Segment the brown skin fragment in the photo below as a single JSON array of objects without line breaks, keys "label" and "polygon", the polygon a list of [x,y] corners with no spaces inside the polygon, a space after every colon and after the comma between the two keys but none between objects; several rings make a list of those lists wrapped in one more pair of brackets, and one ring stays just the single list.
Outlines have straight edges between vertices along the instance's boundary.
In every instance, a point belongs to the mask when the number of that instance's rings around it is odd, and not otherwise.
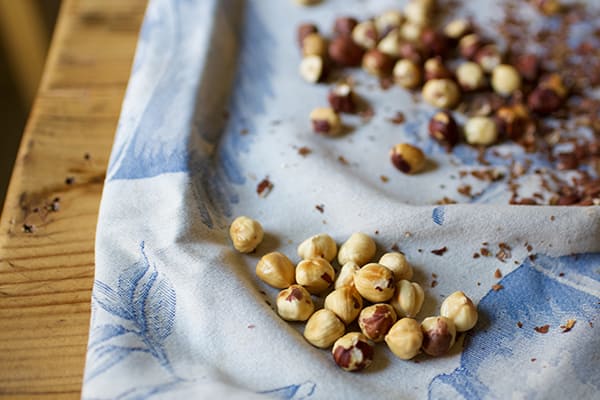
[{"label": "brown skin fragment", "polygon": [[539,333],[544,334],[548,333],[549,329],[550,326],[547,324],[542,326],[536,327],[534,327],[534,330]]},{"label": "brown skin fragment", "polygon": [[301,290],[297,288],[293,288],[291,292],[285,299],[287,301],[291,302],[295,300],[301,301],[303,297],[302,291]]},{"label": "brown skin fragment", "polygon": [[333,282],[333,280],[331,276],[330,276],[326,273],[325,273],[321,275],[321,279],[322,279],[328,283],[328,284],[332,284]]},{"label": "brown skin fragment", "polygon": [[273,185],[270,181],[268,177],[267,177],[258,183],[256,190],[257,194],[262,197],[266,197],[269,194],[273,187]]},{"label": "brown skin fragment", "polygon": [[448,251],[448,248],[445,246],[439,249],[433,250],[432,249],[431,253],[437,255],[437,256],[441,256]]},{"label": "brown skin fragment", "polygon": [[498,269],[497,268],[494,274],[494,276],[497,280],[498,279],[502,278],[502,272]]},{"label": "brown skin fragment", "polygon": [[440,356],[444,354],[449,350],[450,344],[452,340],[452,336],[448,330],[447,324],[443,320],[439,320],[437,328],[429,331],[423,332],[423,342],[422,347],[425,352],[426,353],[432,356]]},{"label": "brown skin fragment", "polygon": [[404,173],[408,173],[412,170],[410,164],[405,161],[401,154],[399,154],[393,153],[391,157],[392,164],[398,169]]},{"label": "brown skin fragment", "polygon": [[561,325],[560,328],[562,329],[562,333],[566,333],[572,330],[573,327],[575,326],[576,320],[570,319],[564,324],[566,325]]},{"label": "brown skin fragment", "polygon": [[492,290],[496,292],[501,290],[505,287],[503,285],[499,284],[494,284],[496,285],[492,285]]}]

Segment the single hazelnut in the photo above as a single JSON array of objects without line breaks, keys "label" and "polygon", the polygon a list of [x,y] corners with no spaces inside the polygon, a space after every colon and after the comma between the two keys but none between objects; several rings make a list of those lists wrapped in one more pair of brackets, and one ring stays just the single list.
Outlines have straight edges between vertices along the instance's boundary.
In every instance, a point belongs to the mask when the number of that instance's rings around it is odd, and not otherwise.
[{"label": "single hazelnut", "polygon": [[402,318],[395,323],[385,337],[385,342],[393,353],[398,357],[404,360],[409,360],[416,356],[420,351],[423,341],[423,333],[419,323],[415,320],[411,318]]},{"label": "single hazelnut", "polygon": [[406,18],[410,23],[420,26],[425,26],[430,24],[431,20],[430,16],[432,9],[428,2],[418,1],[413,0],[408,2],[405,6],[404,10],[404,14]]},{"label": "single hazelnut", "polygon": [[335,112],[340,113],[355,113],[357,109],[354,92],[352,86],[347,83],[343,82],[335,84],[328,94],[328,100],[331,107]]},{"label": "single hazelnut", "polygon": [[444,29],[444,34],[449,38],[455,41],[457,41],[472,31],[472,27],[471,22],[467,19],[455,19],[447,24]]},{"label": "single hazelnut", "polygon": [[303,57],[299,67],[299,73],[302,78],[307,82],[312,83],[316,83],[320,81],[324,78],[325,74],[325,65],[322,57],[317,55]]},{"label": "single hazelnut", "polygon": [[448,38],[442,33],[430,28],[425,28],[421,34],[420,41],[423,47],[429,54],[429,56],[434,56],[443,57],[448,51],[450,46],[449,45]]},{"label": "single hazelnut", "polygon": [[400,35],[405,41],[412,42],[417,42],[420,38],[423,30],[423,26],[410,22],[408,22],[403,24],[400,28]]},{"label": "single hazelnut", "polygon": [[362,232],[353,233],[341,246],[338,253],[338,261],[340,265],[344,265],[349,262],[354,262],[360,266],[361,266],[369,262],[375,254],[376,250],[376,245],[372,238]]},{"label": "single hazelnut", "polygon": [[457,80],[462,90],[467,91],[474,91],[479,90],[483,88],[487,85],[485,74],[483,70],[480,65],[474,62],[467,61],[463,63],[457,68],[456,72]]},{"label": "single hazelnut", "polygon": [[311,23],[304,23],[299,26],[297,30],[297,37],[300,48],[303,48],[303,44],[304,38],[310,34],[317,33],[319,32],[317,26]]},{"label": "single hazelnut", "polygon": [[332,351],[333,357],[336,364],[346,371],[351,372],[362,370],[366,368],[372,363],[374,352],[374,347],[363,334],[356,332],[351,332],[341,337],[334,343]]},{"label": "single hazelnut", "polygon": [[288,257],[281,253],[277,252],[272,252],[263,256],[256,265],[256,275],[264,282],[271,286],[279,289],[283,289],[288,287],[295,283],[295,269],[293,264]]},{"label": "single hazelnut", "polygon": [[362,68],[368,73],[379,77],[383,77],[391,74],[392,70],[394,66],[393,59],[386,54],[376,49],[372,49],[367,51],[363,57],[362,64]]},{"label": "single hazelnut", "polygon": [[382,38],[386,37],[390,32],[399,28],[402,24],[404,20],[402,13],[396,10],[388,10],[375,18],[375,24],[379,37]]},{"label": "single hazelnut", "polygon": [[559,110],[562,106],[568,94],[568,90],[559,74],[555,73],[551,73],[542,77],[538,85],[530,94],[528,98],[528,105],[531,110],[540,114],[548,114]]},{"label": "single hazelnut", "polygon": [[288,321],[306,321],[311,316],[314,311],[314,305],[310,293],[305,288],[300,285],[295,284],[281,291],[278,295],[276,301],[277,311],[281,318]]},{"label": "single hazelnut", "polygon": [[385,336],[389,331],[397,319],[397,317],[393,307],[388,304],[382,303],[369,306],[363,309],[360,313],[358,321],[359,326],[363,334],[369,339],[375,342],[380,342],[384,340]]},{"label": "single hazelnut", "polygon": [[485,44],[482,38],[478,34],[472,33],[461,38],[458,45],[461,56],[469,60],[474,60],[477,53]]},{"label": "single hazelnut", "polygon": [[522,104],[518,103],[516,104],[502,107],[497,110],[495,116],[499,134],[503,135],[512,140],[517,140],[522,137],[531,121],[529,115],[527,108]]},{"label": "single hazelnut", "polygon": [[513,93],[521,88],[521,77],[515,67],[507,64],[500,64],[494,68],[492,72],[491,85],[495,92],[503,96],[508,96],[513,94]]},{"label": "single hazelnut", "polygon": [[329,58],[337,64],[346,67],[353,67],[361,65],[364,49],[354,42],[351,37],[339,35],[330,42],[328,50]]},{"label": "single hazelnut", "polygon": [[406,59],[411,61],[418,66],[422,65],[424,57],[421,50],[415,43],[406,42],[401,45],[400,50],[399,59]]},{"label": "single hazelnut", "polygon": [[461,94],[459,87],[453,80],[447,79],[433,79],[426,82],[422,90],[422,95],[424,100],[431,105],[438,108],[453,108],[460,102]]},{"label": "single hazelnut", "polygon": [[404,279],[408,280],[412,279],[413,275],[413,268],[408,262],[404,254],[397,252],[390,252],[385,254],[379,259],[378,263],[388,268],[393,272],[395,281],[398,281]]},{"label": "single hazelnut", "polygon": [[235,249],[243,253],[248,253],[254,251],[258,245],[262,242],[264,235],[263,228],[259,222],[245,216],[240,216],[233,221],[230,227],[229,234]]},{"label": "single hazelnut", "polygon": [[355,18],[346,16],[336,18],[334,25],[334,33],[337,35],[350,37],[354,28],[355,28],[358,22]]},{"label": "single hazelnut", "polygon": [[475,54],[474,61],[478,63],[482,68],[485,72],[490,73],[499,65],[502,63],[502,55],[499,50],[497,46],[493,44],[487,44],[480,48]]},{"label": "single hazelnut", "polygon": [[498,137],[498,132],[496,123],[492,118],[477,116],[469,119],[465,125],[464,132],[467,143],[474,145],[480,145],[487,146],[495,143]]},{"label": "single hazelnut", "polygon": [[380,40],[376,48],[383,53],[393,58],[399,58],[401,54],[401,50],[403,43],[402,38],[398,29],[393,29],[384,37]]},{"label": "single hazelnut", "polygon": [[319,294],[324,292],[333,284],[335,277],[335,271],[329,262],[322,258],[313,258],[311,259],[301,261],[296,267],[295,272],[295,278],[297,283],[303,286],[312,294]]},{"label": "single hazelnut", "polygon": [[535,7],[542,13],[547,16],[552,16],[560,13],[562,8],[560,0],[533,0]]},{"label": "single hazelnut", "polygon": [[422,79],[421,75],[421,71],[419,67],[412,61],[407,59],[403,59],[398,61],[395,65],[393,70],[393,74],[394,82],[400,86],[407,89],[413,89],[420,85]]},{"label": "single hazelnut", "polygon": [[355,262],[349,261],[342,266],[337,276],[335,283],[335,289],[337,289],[348,286],[354,287],[354,276],[355,272],[361,268]]},{"label": "single hazelnut", "polygon": [[363,303],[362,297],[354,287],[346,286],[332,291],[325,299],[324,304],[324,308],[332,311],[347,325],[349,324],[357,318],[362,309]]},{"label": "single hazelnut", "polygon": [[448,296],[442,303],[440,311],[441,315],[450,319],[453,321],[457,332],[462,332],[467,331],[473,328],[477,322],[478,318],[478,315],[476,307],[469,297],[467,297],[463,291],[457,291]]},{"label": "single hazelnut", "polygon": [[321,348],[328,348],[345,333],[345,324],[331,311],[324,308],[313,313],[306,323],[304,334],[305,339],[314,346]]},{"label": "single hazelnut", "polygon": [[337,253],[337,246],[333,238],[327,234],[321,233],[311,237],[302,242],[298,247],[297,252],[300,258],[305,259],[310,259],[320,257],[325,259],[330,262],[334,259]]},{"label": "single hazelnut", "polygon": [[314,55],[325,57],[327,53],[327,41],[323,36],[318,33],[311,33],[304,37],[302,44],[302,51],[304,57]]},{"label": "single hazelnut", "polygon": [[425,353],[432,356],[440,356],[446,354],[454,344],[456,336],[456,329],[452,320],[442,316],[436,316],[424,319],[421,324],[421,328],[423,332],[423,341],[422,348]]},{"label": "single hazelnut", "polygon": [[396,281],[396,289],[390,303],[399,317],[415,317],[420,311],[424,301],[424,292],[422,288],[418,283],[405,280]]},{"label": "single hazelnut", "polygon": [[393,273],[387,268],[379,264],[371,263],[364,266],[354,274],[354,285],[362,297],[371,302],[384,302],[388,300],[393,296],[395,287]]},{"label": "single hazelnut", "polygon": [[436,79],[452,79],[453,75],[451,71],[444,65],[442,60],[439,56],[427,59],[424,65],[424,73],[425,81]]},{"label": "single hazelnut", "polygon": [[310,118],[314,132],[323,134],[328,135],[334,135],[338,134],[341,130],[341,121],[338,114],[331,108],[315,108],[310,114]]},{"label": "single hazelnut", "polygon": [[321,2],[321,0],[294,0],[295,2],[296,3],[303,6],[310,6],[315,5]]},{"label": "single hazelnut", "polygon": [[[459,140],[459,128],[451,113],[444,111],[438,111],[431,119],[428,126],[430,136],[438,142],[443,145],[451,148],[457,144]],[[409,277],[404,279],[410,279]]]},{"label": "single hazelnut", "polygon": [[357,44],[366,49],[372,49],[376,46],[378,39],[376,26],[372,20],[368,20],[361,22],[355,26],[352,32],[352,38]]},{"label": "single hazelnut", "polygon": [[406,174],[414,174],[420,172],[425,167],[426,159],[422,150],[417,147],[407,143],[401,143],[395,145],[390,151],[390,159],[392,163],[397,169]]},{"label": "single hazelnut", "polygon": [[517,69],[524,80],[531,82],[536,81],[540,73],[541,67],[540,59],[534,54],[525,54],[516,58],[514,65]]}]

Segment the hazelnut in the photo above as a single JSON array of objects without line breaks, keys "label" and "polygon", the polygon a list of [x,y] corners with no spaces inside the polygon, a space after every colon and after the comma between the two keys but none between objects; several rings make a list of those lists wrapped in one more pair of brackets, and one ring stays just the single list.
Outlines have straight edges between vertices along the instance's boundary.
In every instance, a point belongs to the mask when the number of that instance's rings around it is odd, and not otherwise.
[{"label": "hazelnut", "polygon": [[423,334],[420,326],[418,322],[411,318],[402,318],[394,324],[388,333],[385,337],[385,342],[393,353],[398,357],[405,360],[411,359],[419,353],[422,346],[423,338]]},{"label": "hazelnut", "polygon": [[460,100],[461,94],[459,87],[455,82],[449,79],[433,79],[426,82],[422,90],[422,95],[424,100],[431,105],[438,108],[454,108]]},{"label": "hazelnut", "polygon": [[424,26],[430,24],[430,19],[431,7],[428,2],[420,1],[416,1],[414,0],[409,2],[405,5],[404,12],[407,21],[413,24],[420,26]]},{"label": "hazelnut", "polygon": [[357,44],[366,49],[371,49],[375,47],[378,39],[377,34],[376,26],[372,20],[367,20],[362,22],[361,22],[355,26],[352,32],[352,38]]},{"label": "hazelnut", "polygon": [[557,111],[562,105],[568,94],[568,90],[564,84],[560,75],[553,73],[542,77],[538,85],[530,94],[528,98],[528,106],[533,111],[542,114],[548,114]]},{"label": "hazelnut", "polygon": [[362,64],[363,69],[370,74],[380,77],[386,76],[391,74],[393,66],[393,59],[384,53],[376,49],[372,49],[367,51],[363,57]]},{"label": "hazelnut", "polygon": [[339,249],[338,256],[338,261],[341,266],[351,261],[361,266],[369,262],[375,254],[376,250],[376,244],[369,236],[360,232],[352,234],[345,243],[343,243]]},{"label": "hazelnut", "polygon": [[[446,111],[438,111],[431,119],[428,127],[430,136],[438,142],[449,148],[451,148],[458,143],[459,137],[459,129],[457,124],[451,114]],[[409,277],[404,279],[410,279]]]},{"label": "hazelnut", "polygon": [[424,57],[420,49],[415,43],[406,42],[401,45],[399,50],[400,54],[399,53],[399,58],[406,59],[411,61],[419,67],[423,62]]},{"label": "hazelnut", "polygon": [[449,79],[453,78],[453,74],[443,63],[441,57],[435,57],[427,60],[424,65],[424,70],[425,82],[433,79]]},{"label": "hazelnut", "polygon": [[345,325],[332,311],[325,309],[321,309],[312,314],[312,315],[308,320],[305,327],[304,334],[305,339],[314,346],[321,348],[327,348],[333,344],[339,338],[344,335],[345,329]]},{"label": "hazelnut", "polygon": [[470,298],[465,295],[463,291],[457,291],[448,296],[442,303],[440,311],[441,315],[452,320],[455,326],[457,332],[462,332],[467,331],[473,328],[477,322],[478,316],[477,310]]},{"label": "hazelnut", "polygon": [[561,0],[533,0],[534,5],[539,11],[545,15],[550,16],[560,13],[562,7],[560,1]]},{"label": "hazelnut", "polygon": [[312,294],[319,294],[324,292],[333,284],[335,277],[335,271],[328,261],[320,257],[301,261],[296,267],[295,274],[296,282],[304,287]]},{"label": "hazelnut", "polygon": [[396,58],[400,57],[402,45],[403,45],[402,39],[400,35],[400,31],[398,29],[394,29],[387,34],[383,39],[381,39],[376,48],[383,53],[391,57]]},{"label": "hazelnut", "polygon": [[456,73],[457,79],[460,86],[464,91],[475,91],[484,88],[487,84],[485,75],[483,70],[480,65],[474,62],[467,61],[463,63],[457,68]]},{"label": "hazelnut", "polygon": [[487,44],[480,48],[475,54],[474,61],[478,63],[482,68],[485,72],[490,73],[499,65],[502,63],[502,56],[497,46],[493,44]]},{"label": "hazelnut", "polygon": [[293,0],[298,4],[304,6],[310,6],[315,5],[321,2],[321,0]]},{"label": "hazelnut", "polygon": [[314,305],[309,292],[302,286],[295,284],[283,290],[278,294],[276,302],[277,311],[281,318],[288,321],[306,321],[314,311]]},{"label": "hazelnut", "polygon": [[540,73],[541,66],[539,58],[534,54],[526,54],[520,56],[516,58],[515,62],[515,66],[524,80],[531,82],[535,81],[538,77]]},{"label": "hazelnut", "polygon": [[300,64],[299,71],[301,77],[307,82],[312,83],[316,83],[322,80],[325,75],[325,67],[324,62],[322,57],[317,55],[313,55],[311,56],[307,56],[303,58]]},{"label": "hazelnut", "polygon": [[396,289],[390,303],[400,318],[401,317],[415,317],[420,311],[424,301],[424,292],[422,288],[418,283],[405,280],[396,281]]},{"label": "hazelnut", "polygon": [[354,42],[350,36],[338,36],[332,40],[329,46],[328,51],[330,59],[340,66],[349,67],[360,66],[364,52],[363,48]]},{"label": "hazelnut", "polygon": [[334,25],[334,33],[337,35],[350,37],[354,28],[355,28],[358,22],[355,18],[351,17],[344,16],[336,18]]},{"label": "hazelnut", "polygon": [[310,114],[310,118],[314,132],[323,134],[328,135],[335,135],[341,132],[341,122],[338,114],[331,108],[315,108]]},{"label": "hazelnut", "polygon": [[338,83],[331,89],[328,95],[328,100],[330,104],[331,108],[333,108],[335,112],[340,113],[355,113],[357,108],[354,96],[354,92],[351,85],[347,83]]},{"label": "hazelnut", "polygon": [[455,19],[447,24],[444,29],[444,34],[449,38],[455,41],[457,41],[472,31],[472,25],[468,19]]},{"label": "hazelnut", "polygon": [[469,119],[466,124],[464,130],[467,143],[474,145],[482,145],[487,146],[496,142],[498,135],[497,125],[493,119],[488,117],[477,116]]},{"label": "hazelnut", "polygon": [[412,42],[417,42],[420,38],[423,30],[422,26],[409,22],[403,24],[400,28],[400,35],[405,41]]},{"label": "hazelnut", "polygon": [[485,44],[482,38],[477,34],[473,33],[465,36],[461,38],[458,45],[461,56],[469,60],[474,60],[477,53]]},{"label": "hazelnut", "polygon": [[503,106],[496,111],[495,117],[498,130],[500,134],[505,136],[512,140],[518,140],[525,132],[530,121],[528,110],[523,104],[515,104],[508,106]]},{"label": "hazelnut", "polygon": [[350,286],[346,286],[332,291],[325,299],[324,304],[324,308],[332,311],[347,325],[349,324],[357,318],[362,308],[363,304],[362,298],[355,288]]},{"label": "hazelnut", "polygon": [[333,238],[327,234],[321,233],[323,234],[318,234],[311,237],[302,242],[298,247],[297,252],[302,259],[310,259],[320,257],[325,259],[330,262],[334,259],[337,253],[337,246]]},{"label": "hazelnut", "polygon": [[430,56],[437,56],[442,57],[448,52],[449,48],[448,38],[444,34],[434,30],[435,29],[427,28],[422,31],[420,39],[422,45],[424,49],[428,52]]},{"label": "hazelnut", "polygon": [[293,264],[288,257],[281,253],[277,252],[272,252],[263,256],[256,265],[256,275],[264,282],[271,286],[279,289],[283,289],[288,287],[295,283],[294,277],[295,273]]},{"label": "hazelnut", "polygon": [[413,269],[406,259],[405,255],[399,252],[390,252],[384,254],[380,259],[378,263],[386,267],[392,271],[394,275],[394,279],[397,281],[403,279],[411,279],[413,276]]},{"label": "hazelnut", "polygon": [[264,235],[263,228],[259,222],[245,216],[240,216],[233,221],[230,227],[229,233],[235,249],[243,253],[248,253],[254,251],[257,246],[262,242]]},{"label": "hazelnut", "polygon": [[422,348],[425,353],[432,356],[440,356],[446,354],[454,344],[456,335],[456,330],[453,321],[448,318],[441,316],[437,316],[424,319],[421,324],[421,328],[423,332],[423,341]]},{"label": "hazelnut", "polygon": [[389,33],[401,26],[404,20],[404,17],[401,12],[394,10],[390,10],[381,14],[375,18],[375,24],[379,37],[382,38],[386,37]]},{"label": "hazelnut", "polygon": [[425,155],[418,147],[405,143],[400,143],[393,147],[390,152],[390,159],[392,163],[397,169],[406,174],[412,174],[420,172],[424,167],[426,163]]},{"label": "hazelnut", "polygon": [[304,23],[299,26],[297,30],[297,37],[300,48],[303,48],[303,44],[304,38],[310,34],[317,33],[318,33],[318,29],[317,26],[311,23]]},{"label": "hazelnut", "polygon": [[421,73],[420,68],[412,61],[407,59],[403,59],[398,61],[395,65],[393,70],[393,74],[394,82],[400,86],[409,89],[415,88],[420,85],[421,81]]},{"label": "hazelnut", "polygon": [[503,96],[508,96],[513,94],[513,93],[521,88],[521,78],[516,68],[510,65],[504,64],[500,64],[494,68],[492,72],[491,85],[495,92]]},{"label": "hazelnut", "polygon": [[368,367],[372,361],[374,353],[374,349],[373,345],[369,343],[367,338],[363,334],[356,332],[351,332],[341,337],[334,343],[332,351],[333,357],[336,364],[346,371],[352,372],[361,370]]},{"label": "hazelnut", "polygon": [[397,317],[393,307],[388,304],[380,303],[367,307],[360,312],[358,323],[363,334],[369,339],[375,342],[380,342],[384,340],[385,336],[396,321]]},{"label": "hazelnut", "polygon": [[342,266],[338,274],[337,278],[335,282],[335,289],[337,289],[348,286],[354,286],[354,276],[355,272],[361,268],[355,262],[349,261]]},{"label": "hazelnut", "polygon": [[323,57],[327,54],[327,42],[325,38],[318,33],[311,33],[304,37],[302,44],[302,48],[303,56],[308,56],[315,55]]},{"label": "hazelnut", "polygon": [[362,297],[371,302],[384,302],[390,299],[394,293],[394,279],[392,271],[382,265],[374,263],[371,263],[364,266],[354,274],[354,285]]}]

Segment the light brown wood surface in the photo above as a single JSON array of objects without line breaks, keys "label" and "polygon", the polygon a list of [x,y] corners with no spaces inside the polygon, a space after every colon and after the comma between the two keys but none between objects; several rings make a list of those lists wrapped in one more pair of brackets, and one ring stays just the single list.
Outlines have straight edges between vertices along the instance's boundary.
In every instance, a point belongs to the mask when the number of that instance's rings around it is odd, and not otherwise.
[{"label": "light brown wood surface", "polygon": [[[94,272],[94,241],[98,210],[108,158],[147,0],[64,0],[41,83],[24,134],[0,221],[0,398],[46,399],[79,398],[80,394],[88,333],[91,291]],[[55,198],[60,198],[58,211],[49,210]],[[25,232],[24,224],[32,227],[32,233]],[[65,180],[71,177],[74,183],[68,185]]]}]

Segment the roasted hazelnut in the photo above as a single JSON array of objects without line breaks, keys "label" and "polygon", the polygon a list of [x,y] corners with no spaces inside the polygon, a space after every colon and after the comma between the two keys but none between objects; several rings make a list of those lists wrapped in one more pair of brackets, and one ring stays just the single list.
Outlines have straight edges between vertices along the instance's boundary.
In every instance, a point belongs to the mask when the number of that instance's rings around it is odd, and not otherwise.
[{"label": "roasted hazelnut", "polygon": [[375,254],[376,250],[376,245],[372,238],[365,234],[360,232],[351,234],[347,241],[343,243],[339,249],[338,256],[338,261],[340,265],[344,265],[349,262],[353,262],[361,266],[369,262]]},{"label": "roasted hazelnut", "polygon": [[538,85],[530,94],[528,98],[528,105],[531,110],[540,114],[548,114],[559,110],[568,94],[568,90],[564,84],[560,75],[553,73],[542,77]]},{"label": "roasted hazelnut", "polygon": [[418,66],[422,65],[424,57],[420,49],[415,43],[406,42],[401,45],[400,49],[399,58],[406,59],[411,61]]},{"label": "roasted hazelnut", "polygon": [[325,299],[324,304],[324,308],[332,311],[347,325],[356,319],[362,309],[363,303],[362,298],[356,289],[350,286],[346,286],[332,291]]},{"label": "roasted hazelnut", "polygon": [[304,334],[305,339],[314,346],[321,348],[328,348],[339,338],[344,335],[345,329],[345,325],[332,311],[325,309],[321,309],[312,314],[308,320],[305,327]]},{"label": "roasted hazelnut", "polygon": [[424,301],[424,292],[422,288],[418,283],[405,280],[396,281],[396,289],[390,303],[399,317],[415,317],[420,311]]},{"label": "roasted hazelnut", "polygon": [[312,83],[316,83],[322,80],[325,75],[325,65],[322,57],[317,55],[310,56],[303,57],[303,58],[300,64],[299,71],[301,77],[307,82]]},{"label": "roasted hazelnut", "polygon": [[506,64],[500,64],[494,68],[492,72],[491,85],[495,92],[503,96],[508,96],[513,94],[513,93],[521,88],[521,78],[517,69],[510,65]]},{"label": "roasted hazelnut", "polygon": [[519,73],[524,80],[531,82],[536,81],[539,75],[541,67],[540,60],[535,54],[525,54],[517,57],[514,64]]},{"label": "roasted hazelnut", "polygon": [[394,58],[399,58],[401,53],[401,49],[403,44],[403,41],[400,35],[400,31],[397,29],[393,29],[395,30],[390,31],[387,35],[380,40],[377,46],[378,50],[387,55]]},{"label": "roasted hazelnut", "polygon": [[562,7],[560,0],[533,0],[534,5],[539,11],[545,15],[550,16],[560,13]]},{"label": "roasted hazelnut", "polygon": [[418,25],[411,22],[407,22],[402,25],[399,29],[400,35],[403,40],[410,42],[416,42],[420,39],[423,29],[422,25]]},{"label": "roasted hazelnut", "polygon": [[323,57],[327,54],[327,42],[325,38],[318,33],[311,33],[304,37],[302,44],[303,57],[314,55],[318,56]]},{"label": "roasted hazelnut", "polygon": [[263,228],[259,222],[245,216],[240,216],[233,221],[230,227],[229,234],[235,249],[243,253],[247,253],[251,252],[262,242],[264,235]]},{"label": "roasted hazelnut", "polygon": [[435,56],[442,57],[448,52],[449,48],[448,38],[444,34],[434,30],[435,29],[427,28],[422,31],[420,39],[423,48],[427,51],[429,56]]},{"label": "roasted hazelnut", "polygon": [[362,68],[368,73],[379,77],[383,77],[391,74],[394,64],[392,58],[384,53],[376,49],[372,49],[367,51],[363,57],[362,64]]},{"label": "roasted hazelnut", "polygon": [[374,353],[374,347],[363,334],[356,332],[352,332],[343,336],[336,341],[333,346],[332,353],[335,363],[346,371],[351,372],[363,370],[371,364]]},{"label": "roasted hazelnut", "polygon": [[354,274],[361,268],[355,262],[349,261],[342,266],[337,276],[335,283],[335,289],[337,289],[348,286],[354,287]]},{"label": "roasted hazelnut", "polygon": [[395,281],[398,281],[404,279],[410,280],[413,276],[413,268],[408,262],[404,254],[397,252],[390,252],[384,254],[380,259],[378,263],[388,268],[393,272]]},{"label": "roasted hazelnut", "polygon": [[308,238],[299,245],[297,251],[298,255],[303,259],[310,259],[320,257],[325,259],[330,262],[334,259],[337,253],[337,246],[333,238],[327,234],[321,233]]},{"label": "roasted hazelnut", "polygon": [[446,354],[454,344],[456,335],[456,330],[453,322],[451,319],[441,316],[437,316],[424,319],[421,324],[421,328],[423,332],[423,339],[422,348],[425,353],[432,356],[440,356]]},{"label": "roasted hazelnut", "polygon": [[482,38],[477,34],[473,33],[465,36],[461,38],[458,45],[460,54],[465,58],[469,60],[474,60],[477,53],[485,44]]},{"label": "roasted hazelnut", "polygon": [[352,32],[352,38],[357,44],[366,49],[372,49],[376,46],[378,38],[376,26],[372,20],[368,20],[361,22],[355,26]]},{"label": "roasted hazelnut", "polygon": [[457,80],[462,90],[467,91],[475,91],[484,88],[486,85],[486,78],[483,70],[480,65],[474,62],[467,61],[463,63],[457,68],[456,72]]},{"label": "roasted hazelnut", "polygon": [[296,267],[295,272],[295,278],[297,283],[303,286],[312,294],[319,294],[324,292],[333,284],[335,277],[335,271],[328,261],[320,257],[301,261]]},{"label": "roasted hazelnut", "polygon": [[[428,127],[430,136],[441,144],[450,148],[456,145],[459,139],[459,129],[457,124],[451,114],[446,111],[439,111],[431,118]],[[410,279],[409,277],[404,279]]]},{"label": "roasted hazelnut", "polygon": [[496,123],[492,118],[476,116],[469,119],[465,125],[464,131],[467,143],[474,145],[480,145],[487,146],[495,143],[498,137],[498,132]]},{"label": "roasted hazelnut", "polygon": [[490,73],[499,65],[502,63],[502,55],[499,50],[497,46],[493,44],[487,44],[480,48],[475,54],[474,61],[478,63],[482,68],[485,72]]},{"label": "roasted hazelnut", "polygon": [[395,323],[385,337],[385,342],[393,353],[398,357],[404,360],[409,360],[416,356],[420,351],[423,341],[423,333],[419,323],[415,320],[411,318],[402,318]]},{"label": "roasted hazelnut", "polygon": [[354,42],[351,37],[339,35],[330,42],[328,50],[329,58],[337,64],[346,67],[353,67],[361,65],[364,49]]},{"label": "roasted hazelnut", "polygon": [[298,4],[304,6],[310,6],[315,5],[321,2],[321,0],[293,0]]},{"label": "roasted hazelnut", "polygon": [[341,113],[355,113],[357,108],[354,96],[354,92],[352,86],[347,83],[344,82],[335,84],[328,94],[328,100],[331,106],[336,112]]},{"label": "roasted hazelnut", "polygon": [[338,114],[331,108],[315,108],[310,114],[310,118],[314,132],[323,134],[328,135],[334,135],[338,134],[341,130],[341,122]]},{"label": "roasted hazelnut", "polygon": [[311,316],[314,311],[314,305],[310,294],[304,287],[295,284],[286,289],[282,290],[278,295],[276,301],[277,311],[281,318],[288,321],[306,321]]},{"label": "roasted hazelnut", "polygon": [[449,79],[453,78],[453,74],[443,63],[441,57],[436,57],[426,60],[424,66],[424,73],[425,81],[436,79]]},{"label": "roasted hazelnut", "polygon": [[401,12],[394,10],[388,10],[375,18],[375,24],[379,37],[383,38],[391,32],[401,26],[404,20],[404,17]]},{"label": "roasted hazelnut", "polygon": [[415,88],[420,85],[422,79],[421,76],[421,71],[419,67],[412,61],[407,59],[403,59],[398,61],[395,65],[393,70],[393,74],[394,82],[400,86],[407,89],[411,89]]},{"label": "roasted hazelnut", "polygon": [[406,174],[414,174],[420,172],[424,167],[426,163],[426,159],[422,150],[417,147],[407,143],[401,143],[394,146],[390,151],[390,159],[392,163],[397,169]]},{"label": "roasted hazelnut", "polygon": [[447,79],[433,79],[426,82],[422,90],[422,95],[424,100],[431,105],[438,108],[454,108],[460,100],[461,94],[459,87],[453,80]]},{"label": "roasted hazelnut", "polygon": [[457,332],[462,332],[467,331],[473,328],[477,322],[478,316],[477,310],[470,298],[465,295],[463,291],[457,291],[448,296],[442,303],[440,311],[441,315],[450,319],[453,321]]},{"label": "roasted hazelnut", "polygon": [[472,25],[468,19],[457,19],[450,22],[445,26],[444,30],[444,34],[449,38],[455,41],[457,41],[472,31]]},{"label": "roasted hazelnut", "polygon": [[319,32],[317,26],[311,23],[304,23],[299,26],[297,30],[297,37],[300,48],[303,48],[303,44],[304,38],[310,34],[317,33]]},{"label": "roasted hazelnut", "polygon": [[281,253],[277,252],[272,252],[263,256],[256,265],[256,275],[264,282],[271,286],[279,289],[283,289],[288,287],[295,283],[295,269],[293,264],[288,257]]},{"label": "roasted hazelnut", "polygon": [[429,25],[430,21],[430,16],[432,8],[429,2],[414,0],[408,2],[405,6],[404,10],[404,14],[406,18],[409,22],[419,26],[424,26]]},{"label": "roasted hazelnut", "polygon": [[393,274],[391,270],[379,264],[371,263],[364,266],[354,274],[354,285],[362,297],[371,302],[384,302],[388,300],[393,296],[395,287]]},{"label": "roasted hazelnut", "polygon": [[518,140],[525,132],[530,121],[530,120],[527,108],[522,104],[517,103],[509,106],[504,106],[498,109],[495,114],[497,127],[499,134],[503,135],[512,140]]},{"label": "roasted hazelnut", "polygon": [[397,317],[393,307],[388,304],[382,303],[369,306],[363,309],[360,313],[358,321],[359,326],[363,334],[369,339],[375,342],[380,342],[384,340],[385,336],[396,321]]},{"label": "roasted hazelnut", "polygon": [[355,28],[358,22],[355,18],[351,17],[344,16],[336,18],[334,25],[334,33],[337,35],[350,37],[354,28]]}]

